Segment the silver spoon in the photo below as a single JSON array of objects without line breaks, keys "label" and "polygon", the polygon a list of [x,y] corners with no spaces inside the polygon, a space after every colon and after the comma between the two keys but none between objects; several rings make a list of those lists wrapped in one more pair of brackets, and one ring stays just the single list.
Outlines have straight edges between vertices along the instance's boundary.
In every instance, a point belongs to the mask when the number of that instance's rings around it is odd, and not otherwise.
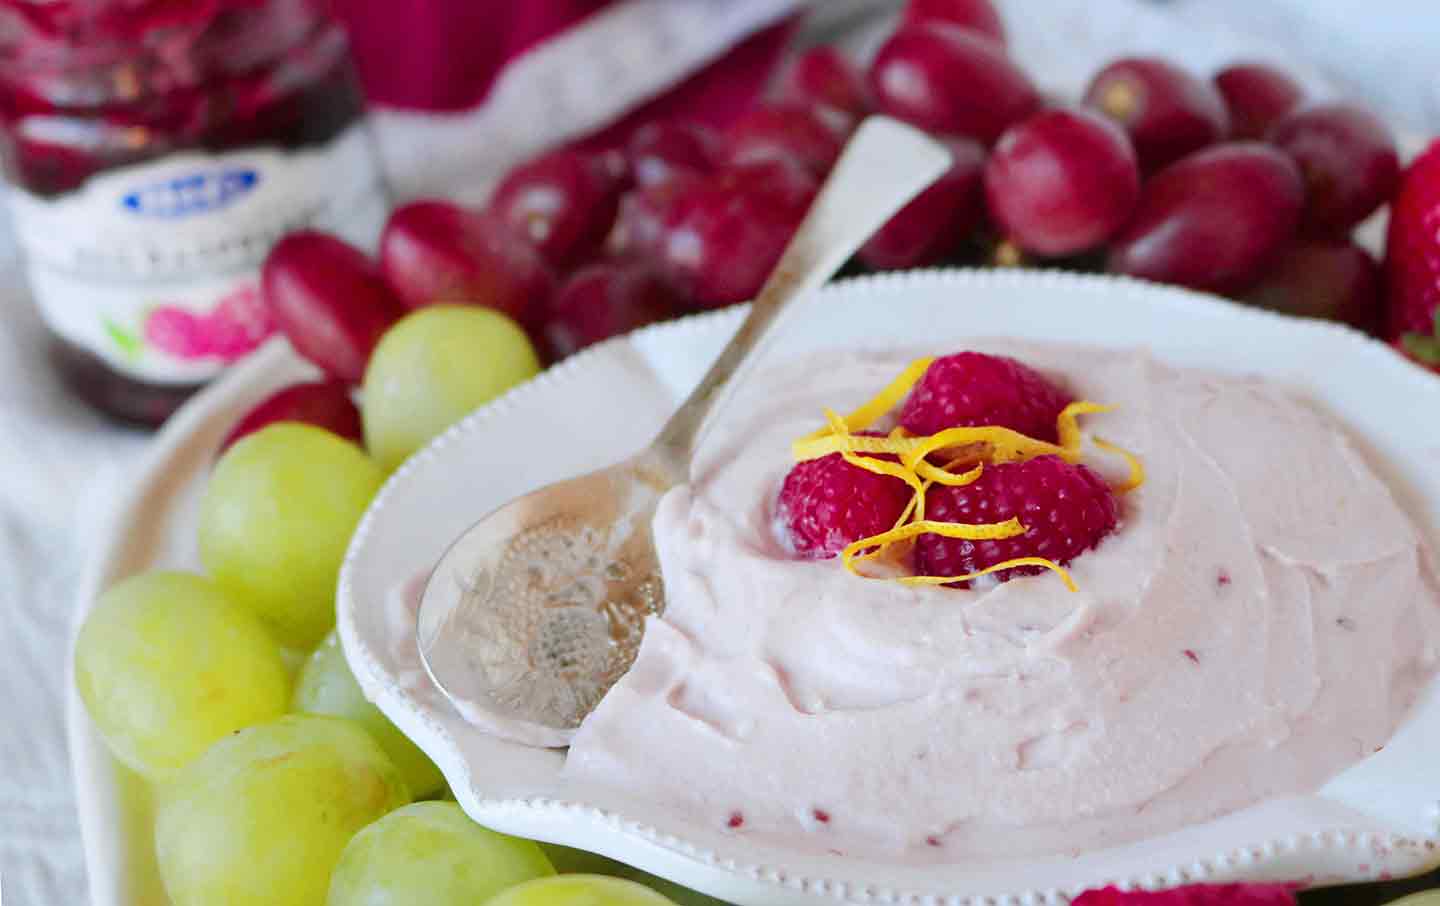
[{"label": "silver spoon", "polygon": [[952,161],[944,148],[908,125],[874,116],[860,125],[731,342],[647,449],[614,466],[542,488],[506,504],[467,529],[440,558],[424,589],[418,619],[419,650],[430,676],[469,721],[497,735],[536,746],[566,746],[577,726],[634,661],[647,615],[661,613],[666,599],[649,526],[661,496],[686,480],[700,429],[775,335],[778,317],[827,280],[875,230],[946,170]]}]

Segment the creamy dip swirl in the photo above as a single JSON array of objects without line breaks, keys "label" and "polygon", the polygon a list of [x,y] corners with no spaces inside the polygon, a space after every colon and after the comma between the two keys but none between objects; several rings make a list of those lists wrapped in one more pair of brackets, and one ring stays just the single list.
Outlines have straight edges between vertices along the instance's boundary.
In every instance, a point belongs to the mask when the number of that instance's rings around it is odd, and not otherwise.
[{"label": "creamy dip swirl", "polygon": [[[1115,353],[1069,347],[980,344],[976,348],[1016,355],[1084,398],[1121,407],[1081,425],[1143,457],[1149,481],[1123,499],[1120,529],[1071,565],[1077,594],[1050,573],[980,589],[916,588],[854,577],[835,560],[802,562],[788,556],[771,527],[774,496],[790,464],[789,443],[819,425],[821,408],[851,409],[889,381],[912,356],[900,352],[825,356],[758,376],[709,434],[690,485],[670,493],[654,522],[669,609],[648,624],[638,660],[576,734],[564,770],[571,779],[600,783],[725,827],[817,850],[926,861],[1079,852],[1176,829],[1273,797],[1307,792],[1386,742],[1434,668],[1440,649],[1440,593],[1425,544],[1392,496],[1333,420],[1280,385],[1168,368],[1141,352]],[[1097,451],[1087,461],[1118,481],[1125,464]]]}]

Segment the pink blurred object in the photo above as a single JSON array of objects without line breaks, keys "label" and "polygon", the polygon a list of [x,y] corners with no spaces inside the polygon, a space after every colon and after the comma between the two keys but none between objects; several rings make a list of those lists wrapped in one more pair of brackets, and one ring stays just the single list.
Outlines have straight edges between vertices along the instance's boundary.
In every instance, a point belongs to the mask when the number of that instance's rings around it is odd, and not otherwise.
[{"label": "pink blurred object", "polygon": [[[617,0],[444,0],[411,5],[400,14],[392,0],[335,0],[338,11],[347,22],[358,67],[370,100],[388,107],[437,112],[456,112],[482,105],[506,66],[543,43],[585,23],[589,17],[627,1]],[[794,24],[793,17],[756,32],[660,96],[651,99],[585,141],[587,147],[616,147],[643,123],[679,116],[718,127],[726,126],[758,97],[784,50]]]},{"label": "pink blurred object", "polygon": [[161,304],[151,310],[143,325],[144,336],[147,341],[181,360],[191,360],[213,358],[228,363],[237,361],[254,350],[278,328],[255,285],[244,284],[222,298],[209,313],[197,313],[184,307]]},{"label": "pink blurred object", "polygon": [[520,4],[509,0],[449,0],[399,5],[390,0],[335,0],[335,5],[348,26],[361,77],[371,100],[389,106],[436,111],[452,111],[471,107],[483,101],[503,66],[540,42],[575,25],[615,0],[529,0]]},{"label": "pink blurred object", "polygon": [[1294,906],[1297,886],[1289,884],[1198,884],[1157,891],[1125,891],[1112,887],[1086,891],[1072,901],[1072,906]]}]

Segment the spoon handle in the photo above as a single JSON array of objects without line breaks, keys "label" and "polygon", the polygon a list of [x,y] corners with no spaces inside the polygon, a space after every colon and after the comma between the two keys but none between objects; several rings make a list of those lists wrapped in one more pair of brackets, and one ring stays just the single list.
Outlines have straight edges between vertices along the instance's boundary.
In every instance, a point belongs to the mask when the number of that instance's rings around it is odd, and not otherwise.
[{"label": "spoon handle", "polygon": [[886,221],[948,169],[952,161],[946,149],[916,129],[884,116],[871,116],[856,131],[764,286],[751,304],[749,314],[702,380],[663,428],[652,449],[680,476],[686,475],[693,450],[709,414],[721,406],[778,331],[779,315],[796,307],[789,304],[821,286]]}]

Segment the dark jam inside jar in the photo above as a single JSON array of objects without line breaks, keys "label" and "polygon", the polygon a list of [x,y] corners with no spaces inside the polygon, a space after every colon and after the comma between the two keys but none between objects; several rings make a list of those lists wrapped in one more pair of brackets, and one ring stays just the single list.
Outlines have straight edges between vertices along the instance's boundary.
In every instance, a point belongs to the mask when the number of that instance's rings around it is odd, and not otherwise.
[{"label": "dark jam inside jar", "polygon": [[287,230],[318,222],[367,242],[383,216],[384,200],[343,31],[313,0],[0,0],[0,160],[11,189],[11,211],[37,303],[52,333],[52,360],[65,382],[86,401],[120,420],[158,425],[196,389],[259,345],[273,329],[259,302],[256,274],[268,246]]}]

